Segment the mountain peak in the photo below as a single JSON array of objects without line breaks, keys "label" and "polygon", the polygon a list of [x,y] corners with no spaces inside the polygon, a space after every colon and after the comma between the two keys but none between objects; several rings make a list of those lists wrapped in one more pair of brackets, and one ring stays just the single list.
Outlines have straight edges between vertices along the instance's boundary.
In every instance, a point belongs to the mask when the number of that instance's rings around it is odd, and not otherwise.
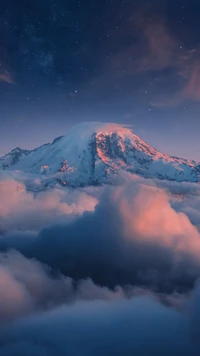
[{"label": "mountain peak", "polygon": [[84,122],[74,126],[69,130],[67,135],[71,134],[71,135],[83,137],[89,137],[93,135],[95,132],[96,134],[103,133],[108,134],[117,133],[121,135],[126,134],[130,134],[132,126],[121,124],[110,123],[94,122]]}]

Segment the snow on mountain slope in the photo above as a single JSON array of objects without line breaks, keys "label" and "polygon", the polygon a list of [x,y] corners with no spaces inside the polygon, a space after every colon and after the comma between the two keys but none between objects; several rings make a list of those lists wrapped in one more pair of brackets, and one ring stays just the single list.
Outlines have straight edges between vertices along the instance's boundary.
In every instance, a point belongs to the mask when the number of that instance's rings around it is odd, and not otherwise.
[{"label": "snow on mountain slope", "polygon": [[150,146],[133,133],[130,128],[122,125],[113,124],[91,123],[84,123],[73,127],[67,135],[56,138],[51,144],[47,144],[31,151],[16,149],[0,159],[0,169],[17,170],[43,176],[45,182],[58,181],[65,185],[75,186],[100,184],[108,182],[112,182],[112,178],[121,173],[126,172],[130,174],[136,174],[148,178],[154,178],[181,181],[196,182],[200,181],[200,162],[173,157],[161,153]]}]

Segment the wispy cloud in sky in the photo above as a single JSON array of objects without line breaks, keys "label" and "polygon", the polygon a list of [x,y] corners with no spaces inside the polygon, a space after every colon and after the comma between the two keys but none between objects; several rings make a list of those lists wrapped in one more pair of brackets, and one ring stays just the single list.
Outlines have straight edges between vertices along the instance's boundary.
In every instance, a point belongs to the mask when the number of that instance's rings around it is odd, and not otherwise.
[{"label": "wispy cloud in sky", "polygon": [[0,72],[0,82],[9,83],[9,84],[13,84],[15,83],[13,78],[12,77],[11,73],[7,71],[2,71],[4,72]]},{"label": "wispy cloud in sky", "polygon": [[[194,48],[188,48],[179,37],[172,30],[169,26],[163,15],[149,5],[145,6],[139,6],[138,10],[131,16],[129,15],[129,20],[124,27],[120,35],[120,39],[125,43],[124,47],[112,54],[108,59],[108,71],[106,75],[112,76],[118,83],[119,90],[123,84],[125,75],[133,82],[135,87],[135,78],[140,77],[142,82],[142,77],[145,77],[148,82],[148,75],[154,75],[152,80],[153,84],[149,99],[152,106],[159,107],[170,107],[177,106],[188,100],[193,101],[200,101],[200,50],[198,47]],[[115,30],[113,36],[117,35]],[[122,83],[120,86],[120,79]]]}]

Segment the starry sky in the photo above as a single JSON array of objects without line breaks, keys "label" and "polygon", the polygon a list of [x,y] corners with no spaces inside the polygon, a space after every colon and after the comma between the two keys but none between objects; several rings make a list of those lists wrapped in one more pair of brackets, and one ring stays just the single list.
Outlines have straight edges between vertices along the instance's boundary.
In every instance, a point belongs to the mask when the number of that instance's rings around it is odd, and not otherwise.
[{"label": "starry sky", "polygon": [[7,0],[0,3],[0,156],[15,147],[32,148],[52,140],[57,136],[65,134],[72,125],[85,121],[99,121],[131,124],[138,135],[156,148],[170,154],[200,160],[200,145],[199,141],[200,119],[200,2],[196,0],[154,0],[150,1],[112,0]]}]

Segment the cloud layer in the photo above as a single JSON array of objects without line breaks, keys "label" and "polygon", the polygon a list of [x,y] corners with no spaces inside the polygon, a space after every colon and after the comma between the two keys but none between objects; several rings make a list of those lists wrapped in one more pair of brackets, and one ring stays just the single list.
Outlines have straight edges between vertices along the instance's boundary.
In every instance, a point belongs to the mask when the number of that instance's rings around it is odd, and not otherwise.
[{"label": "cloud layer", "polygon": [[199,304],[200,246],[200,187],[195,184],[146,180],[136,177],[118,186],[75,190],[70,190],[58,187],[41,192],[28,191],[24,180],[3,177],[0,181],[0,234],[0,355],[4,356],[21,355],[75,355],[130,355],[134,353],[144,355],[160,353],[168,355],[185,355],[198,354],[200,345],[198,340],[200,329]]}]

